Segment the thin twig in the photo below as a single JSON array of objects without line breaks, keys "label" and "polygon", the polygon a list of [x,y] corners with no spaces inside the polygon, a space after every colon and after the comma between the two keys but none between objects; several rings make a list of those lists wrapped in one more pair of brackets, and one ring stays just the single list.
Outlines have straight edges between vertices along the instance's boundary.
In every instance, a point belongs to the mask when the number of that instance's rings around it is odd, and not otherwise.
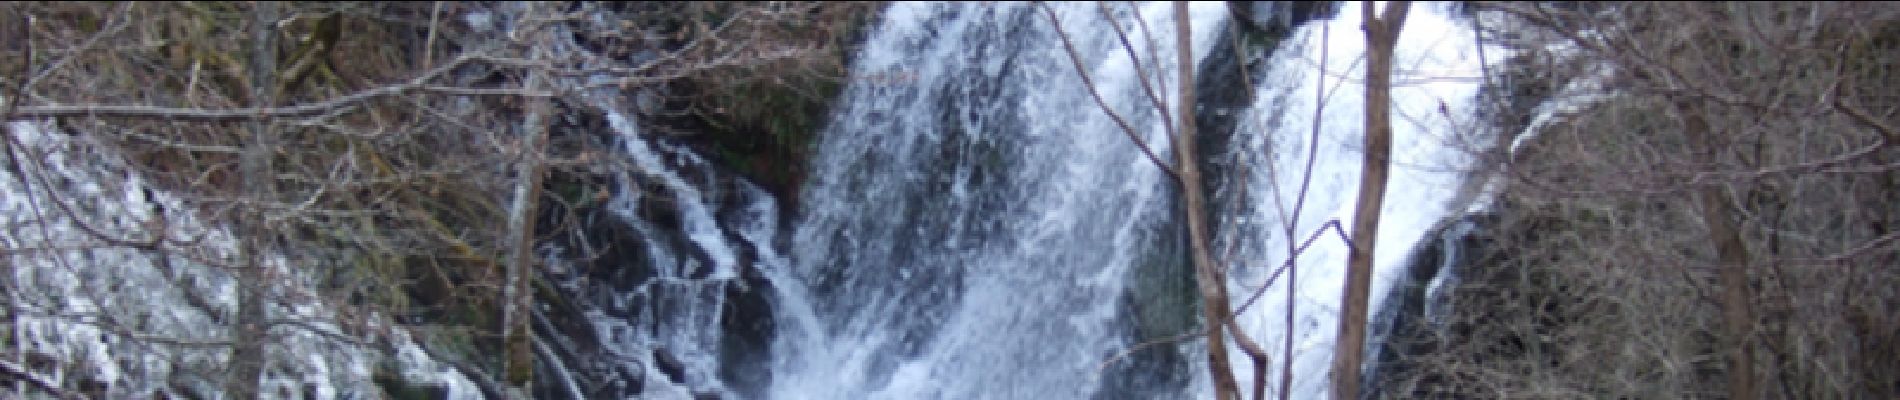
[{"label": "thin twig", "polygon": [[67,392],[51,380],[41,376],[22,366],[9,361],[0,360],[0,375],[5,375],[20,381],[24,381],[56,398],[63,399],[83,399],[86,397],[71,392]]},{"label": "thin twig", "polygon": [[[87,50],[97,45],[99,41],[106,37],[117,33],[130,25],[127,16],[133,7],[139,4],[135,2],[125,2],[109,22],[109,27],[101,30],[76,47],[64,51],[64,55],[50,63],[46,68],[22,82],[20,93],[31,91],[33,85],[61,68]],[[27,53],[29,58],[32,52],[30,46]],[[21,101],[15,98],[15,102]]]},{"label": "thin twig", "polygon": [[1128,122],[1107,103],[1096,88],[1069,36],[1062,27],[1059,20],[1054,11],[1043,2],[1036,3],[1044,11],[1062,42],[1067,53],[1089,93],[1098,105],[1121,129],[1133,142],[1148,159],[1174,181],[1179,183],[1182,179],[1174,170],[1161,160],[1141,138]]},{"label": "thin twig", "polygon": [[433,52],[439,29],[440,15],[443,3],[442,1],[434,1],[432,7],[429,28],[425,41],[424,50],[422,56],[422,67],[425,69],[432,67],[433,59]]},{"label": "thin twig", "polygon": [[1337,219],[1332,219],[1311,234],[1296,250],[1293,255],[1290,255],[1286,263],[1281,266],[1264,282],[1254,292],[1233,314],[1238,315],[1244,313],[1264,293],[1266,288],[1270,287],[1282,272],[1294,268],[1297,255],[1303,252],[1315,242],[1317,238],[1329,228],[1333,230],[1347,246],[1349,251],[1357,251],[1357,249],[1347,236]]},{"label": "thin twig", "polygon": [[1151,340],[1143,342],[1124,350],[1111,355],[1108,359],[1097,365],[1095,375],[1098,377],[1110,366],[1136,353],[1158,345],[1170,344],[1206,335],[1206,328],[1198,331],[1182,333],[1171,337]]},{"label": "thin twig", "polygon": [[[1098,1],[1097,5],[1106,22],[1114,29],[1117,39],[1130,59],[1143,92],[1165,121],[1173,121],[1168,105],[1160,99],[1147,76],[1146,70],[1141,62],[1140,57],[1133,47],[1124,29],[1114,19],[1111,11],[1104,2]],[[1164,124],[1164,130],[1171,141],[1176,134],[1171,124]],[[1157,58],[1155,67],[1159,71],[1160,63]],[[1193,66],[1176,66],[1180,68],[1190,68]],[[1139,15],[1139,8],[1133,11]]]},{"label": "thin twig", "polygon": [[[1131,13],[1137,27],[1147,42],[1147,49],[1149,53],[1149,59],[1158,66],[1162,62],[1158,52],[1159,47],[1156,37],[1151,32],[1148,25],[1139,10],[1139,3],[1134,1],[1128,1],[1129,8],[1136,11]],[[1159,71],[1155,71],[1155,76],[1151,78],[1144,75],[1143,79],[1155,79],[1160,92],[1164,93],[1168,93],[1169,89],[1167,85],[1167,80],[1160,76]],[[1172,107],[1166,103],[1167,98],[1162,98],[1163,105],[1161,109],[1166,110]]]},{"label": "thin twig", "polygon": [[[1307,157],[1292,213],[1282,220],[1289,221],[1283,226],[1289,248],[1288,259],[1282,270],[1290,269],[1296,263],[1303,246],[1295,248],[1291,241],[1306,202],[1319,148],[1319,142],[1326,103],[1332,91],[1343,85],[1343,81],[1337,83],[1329,90],[1324,83],[1326,79],[1324,73],[1330,52],[1330,25],[1322,24],[1319,45],[1321,49],[1318,68],[1322,73],[1317,79],[1315,108],[1310,135]],[[1286,312],[1284,318],[1285,328],[1283,346],[1283,354],[1281,400],[1289,400],[1292,377],[1291,365],[1296,309],[1297,270],[1288,271],[1289,282],[1286,292]],[[1270,280],[1246,302],[1251,304],[1276,277]],[[1337,219],[1329,223],[1337,230]],[[1315,230],[1313,237],[1317,237],[1319,230]],[[1310,244],[1313,239],[1306,241]]]},{"label": "thin twig", "polygon": [[[465,55],[440,67],[428,71],[406,82],[370,89],[321,102],[281,107],[252,107],[229,109],[212,109],[130,105],[87,104],[19,107],[8,116],[6,121],[66,117],[94,117],[153,118],[173,120],[213,122],[248,120],[254,118],[306,117],[323,114],[333,110],[384,97],[394,96],[420,90],[443,90],[428,83],[449,73],[457,67],[487,58],[474,55]],[[500,92],[507,95],[522,95],[517,92]]]}]

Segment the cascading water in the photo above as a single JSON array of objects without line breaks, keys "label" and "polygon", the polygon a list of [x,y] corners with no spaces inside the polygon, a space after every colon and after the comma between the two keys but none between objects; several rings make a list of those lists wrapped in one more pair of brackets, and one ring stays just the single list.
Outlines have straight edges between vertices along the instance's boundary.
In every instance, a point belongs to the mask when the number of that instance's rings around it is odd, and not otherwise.
[{"label": "cascading water", "polygon": [[[1176,239],[1165,227],[1175,213],[1166,178],[1092,101],[1043,9],[1028,4],[894,3],[856,62],[861,75],[906,77],[898,82],[861,82],[848,89],[821,146],[793,252],[798,279],[809,288],[818,329],[807,332],[781,331],[772,394],[786,398],[1081,398],[1106,394],[1100,366],[1114,353],[1136,344],[1124,327],[1123,299],[1144,252]],[[1047,3],[1072,40],[1100,94],[1139,131],[1158,154],[1167,154],[1164,124],[1140,89],[1138,72],[1095,3]],[[1153,54],[1141,54],[1143,69],[1164,81],[1157,90],[1173,105],[1174,41],[1170,6],[1158,3],[1110,12],[1137,43],[1160,45]],[[1223,3],[1196,3],[1191,9],[1196,57],[1204,55],[1228,14]],[[1135,13],[1158,35],[1141,37]]]},{"label": "cascading water", "polygon": [[[1293,398],[1325,398],[1348,249],[1338,235],[1328,232],[1298,256],[1297,281],[1282,276],[1266,289],[1259,288],[1291,255],[1291,250],[1331,220],[1351,227],[1362,159],[1364,38],[1358,10],[1348,9],[1332,20],[1302,27],[1270,61],[1253,109],[1242,116],[1240,134],[1224,157],[1252,166],[1223,182],[1217,200],[1241,204],[1220,241],[1237,264],[1231,278],[1236,306],[1247,303],[1258,292],[1258,300],[1236,319],[1255,339],[1273,351],[1277,363],[1290,356]],[[1376,310],[1395,281],[1404,274],[1410,251],[1439,222],[1462,211],[1478,191],[1464,177],[1476,125],[1471,123],[1482,66],[1475,35],[1453,17],[1447,4],[1416,5],[1402,30],[1396,50],[1392,171],[1381,216],[1370,305]],[[1244,387],[1250,385],[1250,365],[1236,365]],[[1266,375],[1277,390],[1281,367],[1276,363]],[[1281,345],[1291,334],[1292,356],[1280,355]],[[1300,187],[1310,161],[1310,186],[1302,195]],[[1290,327],[1287,310],[1293,310]]]},{"label": "cascading water", "polygon": [[[1173,185],[1090,97],[1048,15],[1060,20],[1096,90],[1156,154],[1169,158],[1166,124],[1139,84],[1145,73],[1166,105],[1178,104],[1175,64],[1172,9],[1167,4],[983,3],[894,3],[856,61],[857,72],[820,144],[790,240],[775,201],[758,188],[728,176],[683,147],[647,137],[613,100],[598,99],[605,130],[619,143],[628,168],[612,177],[620,190],[598,209],[617,224],[609,247],[585,238],[549,248],[551,282],[566,294],[564,314],[536,312],[537,349],[548,397],[985,398],[1205,398],[1200,348],[1159,345],[1117,358],[1140,343],[1193,331],[1198,314],[1181,243]],[[1215,154],[1226,168],[1216,186],[1219,254],[1232,261],[1236,305],[1243,304],[1297,242],[1331,219],[1348,225],[1359,165],[1360,94],[1356,59],[1362,52],[1355,11],[1297,31],[1268,62],[1239,128]],[[61,183],[47,186],[12,174],[0,179],[0,204],[10,226],[37,223],[45,229],[0,231],[0,246],[46,251],[9,254],[12,302],[48,314],[110,312],[189,341],[229,310],[234,283],[227,274],[127,248],[61,249],[50,243],[90,243],[75,221],[88,218],[109,229],[151,223],[159,211],[186,207],[70,139],[22,122],[12,127],[24,145],[50,155],[22,170]],[[1463,156],[1454,145],[1477,85],[1471,79],[1399,80],[1394,171],[1384,212],[1373,303],[1392,285],[1408,252],[1435,223],[1460,210]],[[1281,279],[1238,318],[1246,333],[1272,349],[1293,338],[1292,370],[1294,398],[1324,398],[1345,246],[1329,236],[1300,256],[1299,280]],[[212,393],[218,379],[160,360],[186,358],[208,371],[221,357],[142,350],[89,322],[15,314],[14,348],[84,362],[91,370],[53,373],[102,382],[108,395],[160,394],[166,381]],[[319,399],[370,393],[368,353],[302,333],[273,348],[281,363],[264,385],[274,393],[300,392]],[[1410,76],[1478,76],[1473,37],[1441,10],[1419,10],[1401,34],[1398,66]],[[403,374],[449,387],[451,397],[474,396],[473,384],[409,343],[395,343]],[[1196,2],[1191,9],[1194,59],[1208,56],[1228,22],[1225,4]],[[183,236],[230,237],[180,214],[168,223]],[[1317,160],[1296,226],[1286,230],[1308,158]],[[322,305],[279,305],[272,312],[288,316],[323,315]],[[77,213],[47,213],[42,204],[58,196],[76,201]],[[585,268],[576,254],[622,262],[614,268]],[[1129,33],[1135,55],[1116,39],[1115,26]],[[89,262],[68,267],[62,257]]]},{"label": "cascading water", "polygon": [[[1195,331],[1198,311],[1182,242],[1174,185],[1095,103],[1048,17],[1055,14],[1099,93],[1157,155],[1170,160],[1165,123],[1138,83],[1145,72],[1166,105],[1178,104],[1172,10],[1166,3],[1102,6],[1086,3],[897,3],[890,6],[854,63],[855,73],[819,143],[789,241],[780,240],[774,203],[751,185],[729,183],[688,151],[642,135],[615,107],[602,107],[631,164],[610,207],[642,248],[630,269],[557,277],[571,293],[585,293],[588,329],[607,357],[574,365],[616,363],[631,374],[618,392],[665,398],[711,395],[773,398],[1205,398],[1204,350],[1191,345],[1136,348],[1140,343]],[[1356,10],[1296,31],[1267,62],[1237,129],[1213,150],[1218,255],[1232,261],[1236,307],[1286,258],[1289,240],[1301,240],[1330,220],[1349,226],[1358,175],[1362,101],[1357,59],[1363,52]],[[1406,77],[1454,78],[1436,80],[1398,79],[1394,169],[1383,219],[1372,300],[1375,309],[1414,245],[1440,220],[1459,211],[1464,156],[1457,145],[1479,73],[1472,36],[1443,10],[1417,10],[1401,36],[1398,65]],[[1239,318],[1244,331],[1274,351],[1291,334],[1294,398],[1324,398],[1345,255],[1343,243],[1330,234],[1300,256],[1299,281],[1279,280]],[[1227,28],[1227,6],[1197,3],[1190,8],[1195,59],[1206,57]],[[1308,157],[1317,159],[1296,227],[1286,230]],[[1110,20],[1128,33],[1136,55],[1126,54]],[[565,353],[588,346],[577,338],[556,338]],[[1293,327],[1285,324],[1288,287],[1293,290]],[[1244,380],[1251,365],[1236,363]]]},{"label": "cascading water", "polygon": [[[596,221],[592,224],[610,226],[597,236],[574,241],[555,251],[570,260],[554,259],[559,268],[549,276],[566,292],[577,296],[568,300],[582,318],[555,321],[543,312],[540,331],[552,341],[549,352],[579,375],[590,376],[591,383],[566,382],[544,397],[588,398],[622,396],[661,398],[745,395],[764,378],[748,362],[748,353],[765,353],[759,338],[776,326],[774,317],[765,313],[766,291],[793,298],[774,308],[799,315],[798,287],[783,284],[787,261],[774,247],[782,227],[775,203],[763,190],[718,171],[685,147],[643,136],[637,124],[604,99],[598,99],[607,130],[621,146],[628,165],[614,177],[619,190],[603,207],[613,221]],[[612,268],[589,269],[572,258],[600,258]]]}]

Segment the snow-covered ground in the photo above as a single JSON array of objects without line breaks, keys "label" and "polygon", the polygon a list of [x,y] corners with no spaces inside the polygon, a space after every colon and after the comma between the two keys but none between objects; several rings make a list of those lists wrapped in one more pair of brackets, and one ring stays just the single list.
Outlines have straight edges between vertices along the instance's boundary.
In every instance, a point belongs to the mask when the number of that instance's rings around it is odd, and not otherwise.
[{"label": "snow-covered ground", "polygon": [[[238,285],[230,271],[209,265],[236,259],[238,248],[226,227],[206,224],[193,215],[195,208],[142,180],[114,151],[83,136],[54,133],[45,122],[13,122],[8,132],[19,146],[5,160],[17,160],[18,170],[8,167],[0,175],[0,253],[8,315],[0,332],[0,360],[26,367],[45,380],[102,398],[149,398],[163,392],[219,397],[229,358],[230,327]],[[391,329],[385,318],[372,316],[351,335],[338,325],[334,309],[315,296],[299,267],[274,254],[264,261],[272,275],[286,277],[275,282],[271,319],[294,322],[272,327],[263,393],[269,398],[380,398],[371,377],[379,362],[397,370],[411,383],[446,387],[452,398],[477,397],[473,384],[448,367],[430,359],[401,329]],[[125,242],[149,242],[162,231],[163,239],[155,249],[127,246]],[[31,392],[23,389],[4,397],[25,397]]]}]

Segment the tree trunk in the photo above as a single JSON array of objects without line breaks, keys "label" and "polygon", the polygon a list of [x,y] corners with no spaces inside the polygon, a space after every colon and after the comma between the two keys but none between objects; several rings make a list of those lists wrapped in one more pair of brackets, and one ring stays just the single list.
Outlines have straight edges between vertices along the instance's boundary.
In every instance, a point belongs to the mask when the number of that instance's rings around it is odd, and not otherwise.
[{"label": "tree trunk", "polygon": [[1208,361],[1216,398],[1222,400],[1238,398],[1238,386],[1231,369],[1231,363],[1226,346],[1224,327],[1230,318],[1229,303],[1226,295],[1224,273],[1211,256],[1208,235],[1206,201],[1202,187],[1195,141],[1194,108],[1194,61],[1187,1],[1175,1],[1174,6],[1178,49],[1179,93],[1176,134],[1173,138],[1176,157],[1176,168],[1185,201],[1184,216],[1187,222],[1191,249],[1198,289],[1203,305],[1207,336]]},{"label": "tree trunk", "polygon": [[[1753,367],[1753,350],[1749,342],[1755,325],[1749,284],[1747,248],[1731,218],[1737,214],[1733,204],[1725,199],[1722,186],[1717,183],[1696,188],[1696,197],[1700,207],[1702,221],[1708,231],[1719,262],[1718,278],[1722,287],[1721,299],[1728,351],[1729,398],[1735,400],[1751,400],[1757,398],[1757,393]],[[1684,124],[1684,132],[1690,142],[1692,155],[1698,165],[1715,165],[1717,146],[1711,127],[1703,115],[1694,106],[1681,102],[1676,105]]]},{"label": "tree trunk", "polygon": [[[520,157],[516,167],[516,185],[513,191],[507,226],[509,257],[503,291],[503,309],[502,328],[505,348],[503,381],[512,398],[528,398],[532,379],[533,355],[529,326],[532,298],[532,292],[528,284],[532,279],[534,259],[533,253],[535,220],[544,168],[542,160],[542,147],[548,133],[544,120],[550,106],[545,98],[529,99],[527,113],[520,127],[521,136]],[[540,71],[529,72],[523,90],[532,91],[540,89],[546,79]]]},{"label": "tree trunk", "polygon": [[[234,399],[252,399],[260,397],[259,385],[265,368],[267,321],[266,301],[268,292],[265,261],[272,235],[261,206],[249,205],[239,209],[246,218],[238,223],[242,233],[239,251],[241,263],[237,268],[237,314],[233,324],[233,348],[230,363],[233,372],[227,377],[226,392]],[[279,4],[272,2],[257,2],[254,6],[251,24],[252,42],[249,85],[252,106],[261,108],[270,107],[274,96],[271,89],[277,65],[274,25],[280,16]],[[272,151],[270,122],[259,115],[247,124],[251,137],[240,156],[240,171],[245,198],[265,203],[273,196],[271,170]]]},{"label": "tree trunk", "polygon": [[1390,111],[1393,53],[1397,38],[1409,7],[1409,1],[1388,2],[1383,16],[1374,15],[1372,3],[1363,3],[1364,29],[1367,39],[1367,66],[1365,112],[1365,143],[1363,167],[1356,207],[1345,289],[1340,318],[1333,367],[1333,399],[1354,400],[1359,398],[1361,365],[1366,335],[1369,293],[1378,224],[1389,172],[1391,139]]}]

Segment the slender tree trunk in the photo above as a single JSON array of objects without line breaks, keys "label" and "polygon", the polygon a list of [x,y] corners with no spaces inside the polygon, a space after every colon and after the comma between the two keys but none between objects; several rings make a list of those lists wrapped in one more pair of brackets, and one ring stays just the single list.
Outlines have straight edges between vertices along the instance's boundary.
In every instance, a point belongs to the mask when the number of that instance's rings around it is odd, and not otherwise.
[{"label": "slender tree trunk", "polygon": [[[241,263],[237,269],[238,282],[237,315],[233,323],[232,373],[227,377],[226,391],[233,399],[252,399],[260,397],[259,385],[265,368],[266,335],[268,331],[266,301],[268,292],[265,262],[273,233],[267,226],[264,209],[253,205],[240,208],[245,220],[240,221],[241,243],[239,250]],[[276,2],[257,2],[254,6],[251,24],[252,43],[249,84],[251,102],[254,107],[270,107],[275,95],[272,91],[277,65],[274,25],[281,15]],[[247,124],[251,136],[240,157],[240,171],[245,197],[265,203],[273,197],[271,170],[272,147],[269,121],[258,115]]]},{"label": "slender tree trunk", "polygon": [[1225,400],[1239,398],[1238,386],[1231,369],[1231,361],[1226,346],[1224,326],[1230,318],[1229,303],[1226,294],[1224,273],[1212,258],[1209,244],[1206,201],[1202,187],[1195,140],[1194,109],[1194,61],[1187,1],[1175,1],[1174,6],[1178,49],[1179,93],[1176,134],[1173,138],[1176,157],[1176,168],[1185,201],[1185,216],[1188,226],[1190,243],[1197,284],[1203,306],[1207,335],[1208,362],[1217,399]]},{"label": "slender tree trunk", "polygon": [[[1728,351],[1729,398],[1735,400],[1750,400],[1758,398],[1753,366],[1753,350],[1749,339],[1752,335],[1755,323],[1748,277],[1749,254],[1738,230],[1731,219],[1737,212],[1732,203],[1726,200],[1721,185],[1711,184],[1696,189],[1702,221],[1708,231],[1719,262],[1718,278],[1722,287],[1721,299]],[[1717,144],[1710,126],[1700,111],[1685,102],[1677,103],[1678,112],[1684,123],[1684,132],[1693,147],[1692,152],[1698,165],[1715,165]]]},{"label": "slender tree trunk", "polygon": [[1396,40],[1409,8],[1409,2],[1394,1],[1388,3],[1383,16],[1374,15],[1373,3],[1363,3],[1364,29],[1368,42],[1365,112],[1365,143],[1363,167],[1356,207],[1345,289],[1340,318],[1333,367],[1333,398],[1343,400],[1359,399],[1361,365],[1366,335],[1369,293],[1378,224],[1389,172],[1391,137],[1390,115],[1393,54]]},{"label": "slender tree trunk", "polygon": [[[531,390],[533,360],[532,341],[529,328],[532,294],[528,283],[532,280],[535,219],[543,174],[542,147],[548,133],[544,119],[549,110],[547,99],[529,99],[527,114],[519,129],[521,133],[520,159],[516,166],[516,185],[513,191],[507,226],[509,257],[503,291],[503,333],[505,349],[503,380],[513,398],[527,398]],[[543,73],[536,71],[528,73],[523,90],[535,91],[545,84]]]}]

